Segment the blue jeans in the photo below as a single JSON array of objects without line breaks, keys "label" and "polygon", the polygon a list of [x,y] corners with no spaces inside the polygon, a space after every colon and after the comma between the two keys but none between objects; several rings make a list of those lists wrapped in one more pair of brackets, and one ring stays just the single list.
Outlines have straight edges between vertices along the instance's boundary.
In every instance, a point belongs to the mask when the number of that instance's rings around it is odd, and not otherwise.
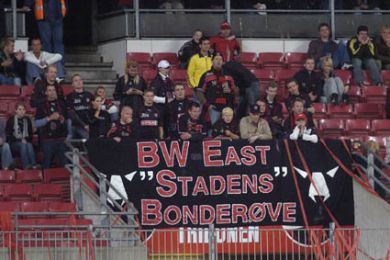
[{"label": "blue jeans", "polygon": [[[63,58],[64,56],[63,31],[63,21],[64,20],[60,19],[52,22],[44,21],[38,21],[38,26],[41,42],[42,40],[43,49],[48,52],[61,54]],[[62,63],[64,63],[64,59],[62,59]]]},{"label": "blue jeans", "polygon": [[0,151],[1,161],[2,169],[8,169],[13,162],[13,159],[9,144],[7,143],[2,143],[4,144],[0,146]]},{"label": "blue jeans", "polygon": [[347,49],[346,45],[341,41],[340,41],[335,52],[332,54],[333,64],[334,68],[341,68],[345,63],[350,64],[351,62]]},{"label": "blue jeans", "polygon": [[[29,62],[26,62],[26,80],[27,84],[32,85],[34,81],[35,78],[42,78],[44,72],[41,68],[34,64]],[[63,65],[61,62],[57,62],[57,63],[51,65],[55,65],[57,68],[57,76],[61,78],[64,78],[64,70]]]},{"label": "blue jeans", "polygon": [[240,94],[239,103],[237,114],[238,118],[241,118],[247,115],[249,110],[249,105],[252,105],[256,103],[256,102],[260,97],[260,85],[259,81],[253,81],[249,87],[245,89],[245,96],[241,95]]},{"label": "blue jeans", "polygon": [[213,109],[209,109],[209,114],[210,120],[212,125],[219,120],[221,116],[221,112],[218,111]]},{"label": "blue jeans", "polygon": [[368,71],[369,74],[372,80],[375,85],[380,84],[384,83],[383,82],[381,78],[380,71],[376,62],[374,58],[370,58],[362,60],[363,59],[357,58],[352,58],[353,70],[353,75],[355,80],[358,85],[363,85],[364,79],[362,68],[363,64]]},{"label": "blue jeans", "polygon": [[20,154],[23,168],[25,169],[29,167],[29,166],[33,166],[36,165],[36,162],[34,150],[32,144],[28,142],[27,143],[23,143],[20,141],[16,142],[11,143],[11,147],[13,151],[17,151]]},{"label": "blue jeans", "polygon": [[21,79],[17,77],[8,77],[2,74],[0,74],[0,85],[14,85],[21,86]]},{"label": "blue jeans", "polygon": [[43,140],[42,143],[41,148],[42,146],[42,151],[44,155],[42,168],[46,169],[50,168],[52,159],[56,156],[60,167],[64,167],[66,163],[65,150],[65,145],[63,141],[57,140]]}]

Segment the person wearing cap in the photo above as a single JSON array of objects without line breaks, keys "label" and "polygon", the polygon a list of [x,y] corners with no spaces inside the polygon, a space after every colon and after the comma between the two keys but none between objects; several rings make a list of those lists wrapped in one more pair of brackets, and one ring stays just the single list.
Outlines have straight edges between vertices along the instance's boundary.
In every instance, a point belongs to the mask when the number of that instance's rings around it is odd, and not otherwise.
[{"label": "person wearing cap", "polygon": [[301,139],[304,141],[308,141],[313,143],[317,143],[318,141],[318,137],[314,130],[314,129],[307,127],[307,116],[303,113],[300,114],[296,115],[295,119],[295,123],[296,125],[293,131],[289,136],[290,141],[291,140],[296,140]]},{"label": "person wearing cap", "polygon": [[204,37],[202,37],[199,41],[199,52],[192,56],[189,62],[187,73],[189,85],[192,88],[196,88],[198,87],[201,76],[206,72],[211,69],[212,65],[212,56],[210,52],[210,42],[208,38]]},{"label": "person wearing cap", "polygon": [[362,88],[364,82],[364,78],[362,68],[363,64],[366,69],[367,69],[371,79],[375,85],[380,86],[383,84],[380,73],[380,70],[375,60],[377,53],[376,47],[374,43],[368,34],[368,27],[364,25],[360,25],[357,30],[357,35],[351,38],[347,44],[349,53],[352,60],[353,68],[353,75],[356,83]]},{"label": "person wearing cap", "polygon": [[155,95],[154,97],[154,101],[157,105],[157,107],[160,111],[161,113],[164,109],[164,105],[169,103],[169,102],[173,100],[174,84],[172,80],[171,80],[169,76],[170,68],[170,63],[166,60],[161,60],[158,64],[158,74],[157,74],[155,79],[151,82],[150,87],[153,91]]},{"label": "person wearing cap", "polygon": [[260,107],[256,104],[250,106],[250,110],[249,115],[241,119],[239,127],[240,133],[242,139],[247,139],[251,144],[257,140],[272,140],[272,134],[268,122],[264,119],[260,117]]},{"label": "person wearing cap", "polygon": [[222,66],[223,64],[223,59],[221,55],[217,53],[213,57],[213,65],[211,69],[202,75],[199,85],[198,90],[198,97],[200,101],[208,110],[211,122],[212,125],[220,118],[221,112],[224,107],[234,107],[235,103],[235,94],[236,90],[234,81],[232,77],[225,74]]},{"label": "person wearing cap", "polygon": [[234,113],[232,108],[228,107],[226,107],[222,110],[222,114],[221,119],[219,119],[212,127],[212,137],[216,139],[222,139],[235,140],[240,139],[238,126],[236,121],[234,117]]},{"label": "person wearing cap", "polygon": [[183,69],[187,69],[190,60],[192,56],[200,52],[200,41],[203,37],[203,32],[199,29],[195,29],[193,32],[192,39],[184,43],[181,47],[178,52],[178,58],[180,62],[180,68]]},{"label": "person wearing cap", "polygon": [[283,123],[283,128],[286,135],[290,134],[292,132],[296,125],[296,117],[297,115],[305,113],[307,118],[307,124],[309,128],[315,128],[314,122],[312,118],[312,113],[307,112],[304,107],[305,101],[300,98],[296,98],[293,102],[292,104],[291,111],[289,115]]},{"label": "person wearing cap", "polygon": [[223,22],[220,26],[220,33],[210,38],[211,47],[214,53],[221,53],[225,61],[235,60],[233,59],[240,54],[241,48],[239,43],[234,34],[232,34],[231,29],[231,25],[227,22]]}]

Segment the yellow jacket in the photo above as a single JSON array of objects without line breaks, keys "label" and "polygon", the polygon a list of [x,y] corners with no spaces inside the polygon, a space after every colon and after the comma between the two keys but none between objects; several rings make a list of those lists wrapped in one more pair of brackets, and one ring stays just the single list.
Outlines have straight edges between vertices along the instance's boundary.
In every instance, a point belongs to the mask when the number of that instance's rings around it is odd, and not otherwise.
[{"label": "yellow jacket", "polygon": [[187,72],[189,84],[192,88],[198,87],[199,81],[202,75],[206,72],[211,69],[212,65],[212,60],[211,56],[203,56],[200,54],[196,54],[191,57],[188,67]]}]

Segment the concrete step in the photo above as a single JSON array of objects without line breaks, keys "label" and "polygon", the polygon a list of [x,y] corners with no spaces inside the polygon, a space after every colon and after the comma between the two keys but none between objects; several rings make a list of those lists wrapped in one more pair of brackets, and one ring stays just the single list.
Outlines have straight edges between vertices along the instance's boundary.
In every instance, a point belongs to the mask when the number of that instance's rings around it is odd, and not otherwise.
[{"label": "concrete step", "polygon": [[89,54],[83,53],[70,53],[65,55],[65,62],[78,63],[99,63],[103,61],[101,56],[100,55],[100,54],[93,53]]},{"label": "concrete step", "polygon": [[66,71],[67,73],[66,78],[67,80],[71,80],[72,75],[76,74],[80,74],[83,80],[92,79],[102,80],[109,79],[116,79],[116,72],[114,71],[110,68],[67,68]]},{"label": "concrete step", "polygon": [[94,67],[103,67],[112,68],[113,64],[113,62],[65,62],[65,67],[68,68],[74,68],[81,67],[79,68]]},{"label": "concrete step", "polygon": [[70,46],[65,48],[65,53],[96,53],[98,49],[97,46]]}]

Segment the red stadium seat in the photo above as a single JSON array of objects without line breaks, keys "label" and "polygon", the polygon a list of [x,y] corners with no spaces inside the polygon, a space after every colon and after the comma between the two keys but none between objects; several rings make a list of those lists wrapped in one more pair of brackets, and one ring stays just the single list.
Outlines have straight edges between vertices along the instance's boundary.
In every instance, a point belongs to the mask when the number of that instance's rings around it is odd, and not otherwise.
[{"label": "red stadium seat", "polygon": [[319,128],[321,133],[323,137],[328,138],[337,138],[344,135],[344,121],[341,119],[323,119],[319,120]]},{"label": "red stadium seat", "polygon": [[370,121],[366,119],[347,119],[346,122],[346,134],[352,136],[365,136],[369,135],[370,131]]},{"label": "red stadium seat", "polygon": [[356,118],[360,118],[377,119],[382,119],[383,117],[383,113],[384,113],[382,105],[378,104],[370,104],[362,103],[358,103],[354,105],[354,114]]},{"label": "red stadium seat", "polygon": [[242,52],[237,58],[236,56],[236,61],[240,62],[241,63],[246,67],[249,69],[256,68],[257,58],[257,54],[253,52]]},{"label": "red stadium seat", "polygon": [[62,85],[64,93],[65,97],[66,96],[72,92],[73,92],[73,86],[71,85]]},{"label": "red stadium seat", "polygon": [[38,169],[36,170],[17,170],[16,173],[16,181],[20,183],[41,183],[43,180],[42,170],[38,170]]},{"label": "red stadium seat", "polygon": [[44,176],[44,182],[47,183],[54,183],[58,182],[69,181],[70,179],[70,174],[68,170],[64,168],[51,168],[49,169],[45,169],[43,170]]},{"label": "red stadium seat", "polygon": [[1,85],[0,92],[0,99],[8,99],[13,98],[17,99],[20,95],[20,87],[15,85]]},{"label": "red stadium seat", "polygon": [[339,77],[340,77],[340,78],[343,82],[345,84],[349,85],[351,82],[352,74],[350,70],[334,70],[335,75]]},{"label": "red stadium seat", "polygon": [[29,184],[7,184],[5,185],[4,186],[4,195],[6,199],[6,200],[19,201],[27,201],[32,199],[33,190],[33,186]]},{"label": "red stadium seat", "polygon": [[157,64],[162,60],[166,60],[170,63],[171,67],[175,67],[177,65],[178,61],[176,53],[170,52],[155,52],[157,53],[153,53],[152,58],[152,64],[156,66],[157,68]]},{"label": "red stadium seat", "polygon": [[140,67],[143,68],[151,68],[152,66],[152,59],[150,53],[138,52],[129,52],[131,53],[127,53],[127,61],[132,60],[133,60],[137,61]]},{"label": "red stadium seat", "polygon": [[267,82],[273,80],[275,77],[274,71],[273,70],[265,69],[253,69],[255,70],[251,70],[251,71],[259,81],[263,82]]},{"label": "red stadium seat", "polygon": [[329,118],[336,118],[347,119],[352,118],[353,114],[353,110],[352,105],[346,105],[344,104],[340,105],[336,105],[328,104],[327,107],[328,114]]},{"label": "red stadium seat", "polygon": [[286,80],[287,80],[294,77],[298,70],[296,69],[284,69],[282,70],[277,70],[275,73],[275,79],[279,84],[281,87],[285,87],[286,85]]},{"label": "red stadium seat", "polygon": [[171,79],[175,82],[179,82],[183,83],[183,84],[187,82],[187,70],[183,69],[172,69],[170,73],[170,75]]},{"label": "red stadium seat", "polygon": [[286,107],[285,103],[283,102],[281,102],[282,107],[282,111],[284,118],[287,118],[289,114],[289,112],[287,108]]},{"label": "red stadium seat", "polygon": [[382,70],[381,73],[382,78],[386,85],[390,85],[390,70]]},{"label": "red stadium seat", "polygon": [[296,68],[300,69],[304,67],[305,60],[307,56],[307,54],[306,53],[292,52],[286,54],[286,59],[287,67],[290,68]]},{"label": "red stadium seat", "polygon": [[61,201],[62,199],[62,188],[60,184],[36,184],[34,187],[34,198],[39,201],[48,201],[46,200],[53,201]]},{"label": "red stadium seat", "polygon": [[352,103],[358,103],[362,101],[362,97],[361,88],[356,85],[351,85],[347,93],[349,96],[351,104]]},{"label": "red stadium seat", "polygon": [[19,203],[15,202],[2,202],[4,201],[0,202],[0,210],[3,211],[8,211],[15,212],[20,211],[20,207]]},{"label": "red stadium seat", "polygon": [[190,87],[185,87],[185,94],[187,98],[192,98],[194,95],[194,89]]},{"label": "red stadium seat", "polygon": [[371,86],[367,86],[363,87],[363,97],[364,97],[366,102],[369,103],[382,104],[386,104],[386,100],[387,90],[385,87]]},{"label": "red stadium seat", "polygon": [[[21,212],[49,212],[49,203],[51,202],[33,202],[30,201],[26,202],[22,202],[20,206]],[[35,215],[36,216],[32,215],[27,217],[32,218],[31,217],[39,218],[39,216]],[[28,216],[24,216],[26,217]]]},{"label": "red stadium seat", "polygon": [[259,53],[259,57],[257,63],[259,67],[265,69],[265,68],[272,69],[282,69],[286,68],[285,56],[284,55],[282,52],[267,52],[265,53]]},{"label": "red stadium seat", "polygon": [[371,128],[373,135],[378,136],[390,136],[390,120],[381,120],[375,119],[377,120],[372,120],[372,128]]},{"label": "red stadium seat", "polygon": [[26,85],[28,86],[23,86],[21,89],[21,96],[24,98],[30,98],[33,92],[34,86],[30,85]]},{"label": "red stadium seat", "polygon": [[15,172],[11,170],[0,170],[0,183],[14,183],[16,180]]},{"label": "red stadium seat", "polygon": [[316,119],[322,119],[327,118],[327,109],[326,104],[320,103],[313,103],[312,106],[314,107],[315,111],[314,115],[313,113],[313,118]]},{"label": "red stadium seat", "polygon": [[154,69],[146,69],[142,71],[144,72],[143,73],[142,75],[144,79],[147,83],[150,83],[157,75],[157,71]]},{"label": "red stadium seat", "polygon": [[[370,77],[367,70],[363,70],[363,85],[373,85],[373,82],[371,82]],[[352,79],[352,82],[353,84],[357,84],[355,80],[356,79]]]},{"label": "red stadium seat", "polygon": [[75,204],[71,203],[63,202],[49,202],[49,204],[48,208],[49,212],[76,212],[76,209]]}]

